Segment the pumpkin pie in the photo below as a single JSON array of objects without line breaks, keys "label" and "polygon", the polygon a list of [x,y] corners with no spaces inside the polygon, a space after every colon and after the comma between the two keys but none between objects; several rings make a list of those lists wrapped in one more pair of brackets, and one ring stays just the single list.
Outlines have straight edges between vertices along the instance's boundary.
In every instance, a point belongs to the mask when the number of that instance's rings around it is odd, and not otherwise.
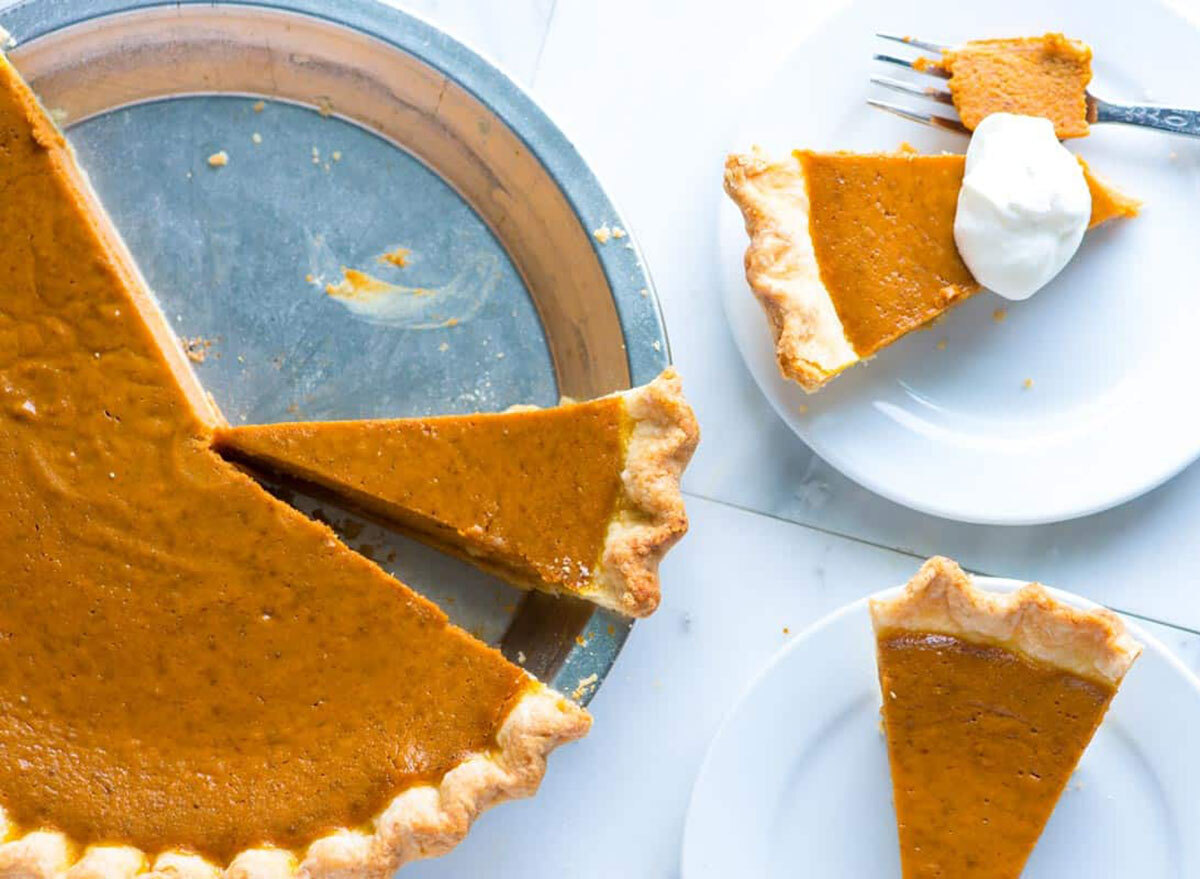
[{"label": "pumpkin pie", "polygon": [[1085,44],[1056,32],[1037,37],[977,40],[943,52],[937,59],[921,58],[914,64],[917,69],[940,73],[948,77],[948,85],[954,105],[963,124],[972,131],[991,113],[1002,112],[1046,118],[1053,122],[1058,138],[1082,137],[1089,133],[1086,89],[1092,78],[1092,49]]},{"label": "pumpkin pie", "polygon": [[877,640],[877,659],[904,879],[969,876],[973,879],[1016,879],[1126,673],[1142,648],[1126,634],[1120,619],[1106,611],[1083,611],[1056,600],[1034,583],[1008,595],[979,590],[956,564],[942,557],[929,560],[896,599],[871,601],[870,609]]},{"label": "pumpkin pie", "polygon": [[406,861],[443,852],[457,843],[480,810],[537,788],[549,750],[588,731],[588,714],[452,624],[438,608],[341,543],[329,529],[280,502],[209,447],[218,419],[61,136],[8,62],[0,59],[0,471],[0,860],[0,875],[33,879],[105,877],[384,877]]},{"label": "pumpkin pie", "polygon": [[228,428],[217,431],[217,447],[233,461],[333,493],[353,507],[502,576],[519,587],[573,595],[630,616],[648,616],[659,604],[658,562],[688,527],[678,481],[698,441],[698,429],[675,372],[670,368],[650,384],[597,399],[545,409],[523,407],[509,412],[422,418],[282,424]]},{"label": "pumpkin pie", "polygon": [[[907,333],[925,325],[980,289],[955,247],[953,227],[965,164],[963,155],[921,155],[906,149],[891,153],[862,154],[798,151],[777,162],[757,151],[727,158],[724,188],[742,212],[750,242],[745,258],[746,277],[771,323],[780,372],[812,393],[846,368],[869,357]],[[1084,164],[1085,176],[1093,197],[1092,227],[1117,217],[1135,216],[1139,205],[1096,178]]]}]

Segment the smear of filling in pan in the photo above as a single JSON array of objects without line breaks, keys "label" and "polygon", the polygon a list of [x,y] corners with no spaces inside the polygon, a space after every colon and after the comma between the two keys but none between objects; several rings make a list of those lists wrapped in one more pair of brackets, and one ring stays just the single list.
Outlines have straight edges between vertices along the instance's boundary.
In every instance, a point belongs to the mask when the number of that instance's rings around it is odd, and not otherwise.
[{"label": "smear of filling in pan", "polygon": [[[341,267],[342,280],[324,285],[325,292],[354,315],[371,323],[409,329],[432,329],[453,326],[471,319],[485,304],[500,280],[500,260],[493,254],[482,253],[466,264],[448,281],[430,286],[411,286],[384,279],[361,269]],[[407,251],[396,249],[377,257],[376,263],[398,268],[406,264]]]}]

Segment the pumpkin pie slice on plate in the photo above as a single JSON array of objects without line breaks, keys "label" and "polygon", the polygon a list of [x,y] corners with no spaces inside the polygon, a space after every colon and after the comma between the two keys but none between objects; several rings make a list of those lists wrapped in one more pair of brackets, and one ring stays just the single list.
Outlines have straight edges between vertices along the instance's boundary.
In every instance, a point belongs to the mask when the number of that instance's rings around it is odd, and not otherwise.
[{"label": "pumpkin pie slice on plate", "polygon": [[627,615],[646,616],[659,605],[658,562],[688,527],[678,481],[698,441],[698,428],[675,371],[668,369],[650,384],[590,401],[543,409],[528,407],[501,413],[402,419],[280,424],[219,429],[216,446],[230,458],[266,472],[329,492],[365,513],[460,556],[524,588],[572,594]]},{"label": "pumpkin pie slice on plate", "polygon": [[[911,331],[925,325],[981,289],[957,251],[953,229],[965,164],[963,155],[919,155],[910,150],[871,154],[798,152],[774,162],[757,150],[750,154],[729,156],[725,166],[725,189],[742,212],[750,242],[745,257],[746,278],[765,311],[775,340],[777,360],[782,374],[812,393],[844,369],[872,355]],[[1139,205],[1094,177],[1085,164],[1085,177],[1092,194],[1092,227],[1114,218],[1135,216]]]},{"label": "pumpkin pie slice on plate", "polygon": [[870,609],[877,640],[877,657],[904,879],[927,877],[1017,878],[1123,678],[1142,648],[1126,634],[1118,617],[1106,611],[1083,611],[1056,600],[1034,583],[1008,595],[980,591],[956,564],[941,557],[929,560],[896,599],[871,601]]},{"label": "pumpkin pie slice on plate", "polygon": [[1092,77],[1092,49],[1085,44],[1058,33],[1049,33],[1039,37],[976,40],[943,52],[937,59],[921,58],[913,65],[918,69],[946,76],[954,105],[963,124],[972,132],[990,113],[1003,112],[1047,118],[1053,123],[1058,138],[1082,137],[1090,133],[1086,91]]},{"label": "pumpkin pie slice on plate", "polygon": [[210,448],[215,414],[60,135],[7,61],[0,60],[0,472],[0,876],[129,878],[140,873],[179,877],[384,877],[402,863],[452,848],[482,809],[537,788],[549,750],[588,731],[588,714],[449,622],[441,610],[338,541],[333,532],[277,500]]}]

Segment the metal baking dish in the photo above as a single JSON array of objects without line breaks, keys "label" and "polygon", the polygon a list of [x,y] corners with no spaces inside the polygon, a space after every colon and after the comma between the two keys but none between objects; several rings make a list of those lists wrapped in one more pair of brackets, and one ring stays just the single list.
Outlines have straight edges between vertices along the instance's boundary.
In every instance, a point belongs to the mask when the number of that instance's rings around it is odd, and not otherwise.
[{"label": "metal baking dish", "polygon": [[[649,381],[669,362],[666,337],[652,285],[631,238],[593,233],[626,227],[585,163],[559,130],[515,84],[473,52],[417,18],[369,0],[274,0],[244,3],[29,0],[0,12],[0,23],[16,41],[8,55],[60,121],[179,336],[189,341],[199,377],[232,423],[501,410],[516,403],[554,404],[561,395],[586,398]],[[542,679],[586,703],[613,663],[631,627],[628,621],[579,602],[520,593],[478,571],[313,498],[290,496],[298,506],[331,522],[352,545],[440,604],[456,622],[499,647]],[[346,268],[359,269],[387,285],[390,307],[369,309],[325,294]],[[399,247],[409,253],[404,268],[379,259]],[[223,152],[229,161],[214,167],[208,158]]]}]

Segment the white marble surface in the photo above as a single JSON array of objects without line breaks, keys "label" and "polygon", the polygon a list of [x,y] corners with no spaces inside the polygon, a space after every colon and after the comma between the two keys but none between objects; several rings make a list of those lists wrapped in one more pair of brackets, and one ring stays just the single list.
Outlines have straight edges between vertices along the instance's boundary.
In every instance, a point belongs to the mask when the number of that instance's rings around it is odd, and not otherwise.
[{"label": "white marble surface", "polygon": [[[1038,579],[1177,626],[1200,625],[1200,468],[1195,467],[1148,496],[1111,512],[1054,527],[1001,529],[959,525],[905,510],[855,486],[815,458],[774,415],[743,366],[724,322],[717,285],[715,214],[720,198],[720,169],[739,101],[804,32],[832,9],[834,3],[745,0],[736,4],[674,0],[557,0],[541,23],[541,38],[500,37],[480,25],[474,2],[408,4],[506,66],[549,111],[597,171],[642,245],[666,315],[673,353],[701,422],[704,440],[686,479],[693,530],[663,565],[665,600],[659,614],[639,626],[593,705],[596,721],[591,737],[557,755],[542,791],[534,800],[501,808],[481,819],[468,841],[448,857],[411,868],[411,876],[676,876],[681,829],[691,784],[710,735],[743,686],[788,637],[827,612],[870,591],[905,580],[925,554],[944,553],[983,573]],[[1148,627],[1194,668],[1200,670],[1200,634],[1152,623]],[[531,67],[512,55],[518,45],[538,46]],[[523,28],[535,17],[514,11]],[[803,85],[797,90],[796,109],[803,107]],[[511,3],[515,11],[544,5]]]}]

